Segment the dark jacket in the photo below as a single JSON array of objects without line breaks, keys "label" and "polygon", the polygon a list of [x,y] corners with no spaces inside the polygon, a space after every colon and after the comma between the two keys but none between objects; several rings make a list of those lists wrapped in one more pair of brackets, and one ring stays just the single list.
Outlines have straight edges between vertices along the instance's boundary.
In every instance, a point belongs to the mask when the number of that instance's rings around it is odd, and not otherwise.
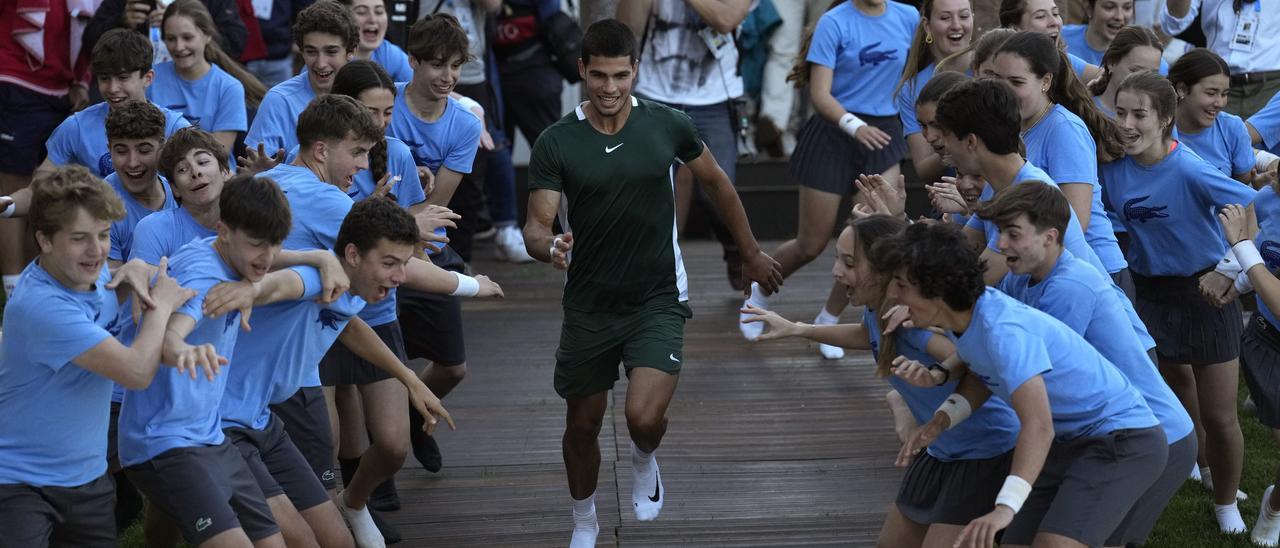
[{"label": "dark jacket", "polygon": [[[247,30],[242,20],[235,0],[201,0],[209,11],[220,34],[219,44],[227,54],[234,58],[239,58],[244,49],[247,38]],[[107,31],[123,27],[123,15],[127,0],[103,0],[93,17],[86,27],[83,34],[83,50],[91,52],[98,39]],[[145,23],[136,29],[149,37],[149,30]]]}]

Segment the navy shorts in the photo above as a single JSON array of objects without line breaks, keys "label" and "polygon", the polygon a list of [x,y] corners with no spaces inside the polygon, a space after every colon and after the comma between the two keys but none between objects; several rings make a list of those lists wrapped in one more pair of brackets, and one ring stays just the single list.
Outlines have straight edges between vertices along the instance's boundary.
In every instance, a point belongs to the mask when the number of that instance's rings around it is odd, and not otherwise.
[{"label": "navy shorts", "polygon": [[[394,378],[391,374],[358,356],[339,341],[331,347],[320,362],[320,377],[322,386],[365,385]],[[392,322],[371,328],[402,363],[408,363],[402,331],[399,321]]]},{"label": "navy shorts", "polygon": [[[441,366],[456,366],[466,363],[466,353],[461,314],[461,298],[456,296],[432,294],[401,287],[397,291],[397,301],[405,351],[408,358],[423,358]],[[465,265],[461,257],[450,247],[446,246],[443,251],[431,257],[433,264],[445,270],[462,273]]]},{"label": "navy shorts", "polygon": [[0,484],[0,548],[62,547],[113,548],[117,545],[114,508],[115,486],[108,473],[88,483],[74,487],[38,487],[20,484]]},{"label": "navy shorts", "polygon": [[274,416],[279,418],[290,439],[309,464],[314,474],[320,481],[326,490],[337,489],[337,479],[334,467],[334,445],[327,406],[322,387],[305,387],[283,402],[271,405],[270,409]]},{"label": "navy shorts", "polygon": [[290,439],[281,420],[273,414],[267,427],[261,430],[246,428],[225,428],[224,433],[240,452],[267,499],[283,494],[288,497],[296,509],[303,511],[330,501],[324,486],[314,472],[311,465]]},{"label": "navy shorts", "polygon": [[70,106],[65,98],[46,95],[12,83],[0,82],[0,172],[18,175],[31,175],[46,157],[45,143],[59,124],[71,114]]}]

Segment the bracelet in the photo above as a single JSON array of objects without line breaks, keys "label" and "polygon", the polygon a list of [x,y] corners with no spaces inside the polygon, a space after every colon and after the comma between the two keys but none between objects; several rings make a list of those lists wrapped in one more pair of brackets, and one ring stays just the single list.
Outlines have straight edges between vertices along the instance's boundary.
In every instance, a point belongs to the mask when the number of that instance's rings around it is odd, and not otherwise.
[{"label": "bracelet", "polygon": [[841,118],[838,124],[842,131],[843,131],[852,137],[856,135],[857,130],[867,125],[867,123],[851,113],[846,112]]},{"label": "bracelet", "polygon": [[1009,474],[1006,479],[996,498],[995,505],[1006,505],[1016,514],[1020,509],[1032,490],[1032,486],[1025,480],[1015,475]]},{"label": "bracelet", "polygon": [[1,198],[8,199],[10,202],[8,206],[2,210],[0,210],[0,218],[12,218],[16,210],[16,202],[9,196],[2,196]]},{"label": "bracelet", "polygon": [[947,429],[950,430],[969,417],[972,412],[971,406],[967,399],[962,396],[952,393],[936,411],[948,416],[950,420],[950,424]]},{"label": "bracelet", "polygon": [[1233,245],[1231,250],[1241,267],[1241,274],[1246,274],[1253,267],[1259,264],[1265,264],[1253,241],[1246,238]]},{"label": "bracelet", "polygon": [[455,272],[453,273],[457,280],[458,284],[454,291],[449,294],[452,296],[457,296],[472,297],[477,295],[480,289],[478,281],[473,277]]},{"label": "bracelet", "polygon": [[943,380],[937,383],[936,386],[941,386],[949,382],[950,378],[950,370],[938,362],[935,362],[926,367],[929,371],[941,371],[944,376]]},{"label": "bracelet", "polygon": [[1267,171],[1272,163],[1280,159],[1280,157],[1268,151],[1258,149],[1254,149],[1255,157],[1255,169],[1260,172]]}]

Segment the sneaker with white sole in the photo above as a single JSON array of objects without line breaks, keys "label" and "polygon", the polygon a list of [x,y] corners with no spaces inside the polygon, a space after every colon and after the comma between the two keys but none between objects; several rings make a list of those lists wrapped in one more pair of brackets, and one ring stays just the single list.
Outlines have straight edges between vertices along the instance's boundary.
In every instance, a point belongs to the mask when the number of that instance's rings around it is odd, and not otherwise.
[{"label": "sneaker with white sole", "polygon": [[498,229],[494,239],[496,259],[516,263],[525,263],[535,261],[527,252],[522,233],[516,226],[505,226]]},{"label": "sneaker with white sole", "polygon": [[1270,510],[1270,499],[1276,486],[1272,485],[1266,488],[1262,497],[1262,501],[1257,520],[1251,534],[1251,539],[1254,544],[1267,547],[1276,547],[1280,542],[1280,515],[1273,514]]}]

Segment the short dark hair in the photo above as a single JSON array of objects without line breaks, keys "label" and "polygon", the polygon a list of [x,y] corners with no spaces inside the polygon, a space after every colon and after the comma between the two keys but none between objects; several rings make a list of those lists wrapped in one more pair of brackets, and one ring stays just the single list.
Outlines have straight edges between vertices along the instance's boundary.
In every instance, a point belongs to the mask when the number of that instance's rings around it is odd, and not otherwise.
[{"label": "short dark hair", "polygon": [[965,73],[945,71],[936,73],[920,90],[915,102],[916,106],[932,103],[937,103],[943,95],[962,82],[970,79]]},{"label": "short dark hair", "polygon": [[155,139],[163,142],[166,121],[165,116],[158,107],[146,101],[128,101],[119,107],[111,110],[105,118],[105,129],[108,140],[112,142],[123,139]]},{"label": "short dark hair", "polygon": [[1210,50],[1205,48],[1195,48],[1183,54],[1168,70],[1168,80],[1174,85],[1175,89],[1179,85],[1186,86],[1188,93],[1191,87],[1205,78],[1219,74],[1225,75],[1229,77],[1231,73],[1228,65],[1223,58]]},{"label": "short dark hair", "polygon": [[224,171],[230,171],[228,154],[225,148],[212,134],[197,127],[187,127],[177,131],[167,139],[161,149],[158,169],[165,178],[172,181],[174,177],[174,170],[179,162],[193,149],[205,149],[217,159],[220,169]]},{"label": "short dark hair", "polygon": [[317,32],[333,35],[342,40],[346,52],[354,52],[359,42],[358,30],[347,8],[331,0],[320,0],[299,12],[291,30],[295,44],[302,49],[304,36],[309,33]]},{"label": "short dark hair", "polygon": [[240,174],[226,182],[219,198],[220,221],[229,228],[242,231],[254,238],[264,239],[273,244],[279,244],[286,238],[291,228],[292,220],[290,206],[283,192],[272,179],[245,174]]},{"label": "short dark hair", "polygon": [[582,37],[580,58],[584,66],[589,64],[593,56],[612,58],[627,56],[634,64],[637,60],[637,46],[634,34],[629,27],[615,19],[604,19],[591,24]]},{"label": "short dark hair", "polygon": [[460,56],[465,63],[470,60],[469,48],[470,44],[466,33],[459,22],[452,14],[438,13],[425,16],[414,24],[411,28],[406,50],[409,55],[421,62],[425,62],[439,59],[448,62],[453,56]]},{"label": "short dark hair", "polygon": [[952,223],[918,223],[908,227],[900,236],[882,239],[873,246],[870,258],[875,269],[890,274],[904,269],[909,282],[916,285],[924,298],[941,298],[946,305],[959,312],[971,309],[985,289],[983,277],[986,265],[961,233],[960,227]]},{"label": "short dark hair", "polygon": [[983,203],[979,207],[977,213],[981,219],[990,221],[1002,228],[1014,222],[1020,215],[1025,214],[1031,225],[1041,232],[1052,228],[1058,231],[1057,243],[1063,243],[1071,214],[1069,202],[1058,188],[1041,181],[1023,181],[997,193],[993,199]]},{"label": "short dark hair", "polygon": [[300,147],[305,148],[318,141],[340,141],[354,134],[355,138],[377,143],[384,138],[384,133],[367,109],[353,98],[343,95],[327,94],[314,98],[297,118],[296,134]]},{"label": "short dark hair", "polygon": [[337,236],[334,251],[340,255],[344,253],[348,244],[354,244],[361,254],[375,247],[382,238],[394,243],[416,245],[419,240],[419,231],[415,220],[405,209],[387,197],[374,196],[356,203],[344,219]]},{"label": "short dark hair", "polygon": [[944,130],[962,138],[972,134],[977,135],[988,149],[997,154],[1019,153],[1021,141],[1021,117],[1016,98],[1005,83],[992,79],[976,79],[958,83],[938,101],[936,124]]},{"label": "short dark hair", "polygon": [[116,28],[108,31],[101,36],[93,47],[91,55],[91,68],[94,74],[101,76],[124,74],[136,71],[143,74],[151,69],[154,53],[153,46],[148,38],[131,29]]}]

